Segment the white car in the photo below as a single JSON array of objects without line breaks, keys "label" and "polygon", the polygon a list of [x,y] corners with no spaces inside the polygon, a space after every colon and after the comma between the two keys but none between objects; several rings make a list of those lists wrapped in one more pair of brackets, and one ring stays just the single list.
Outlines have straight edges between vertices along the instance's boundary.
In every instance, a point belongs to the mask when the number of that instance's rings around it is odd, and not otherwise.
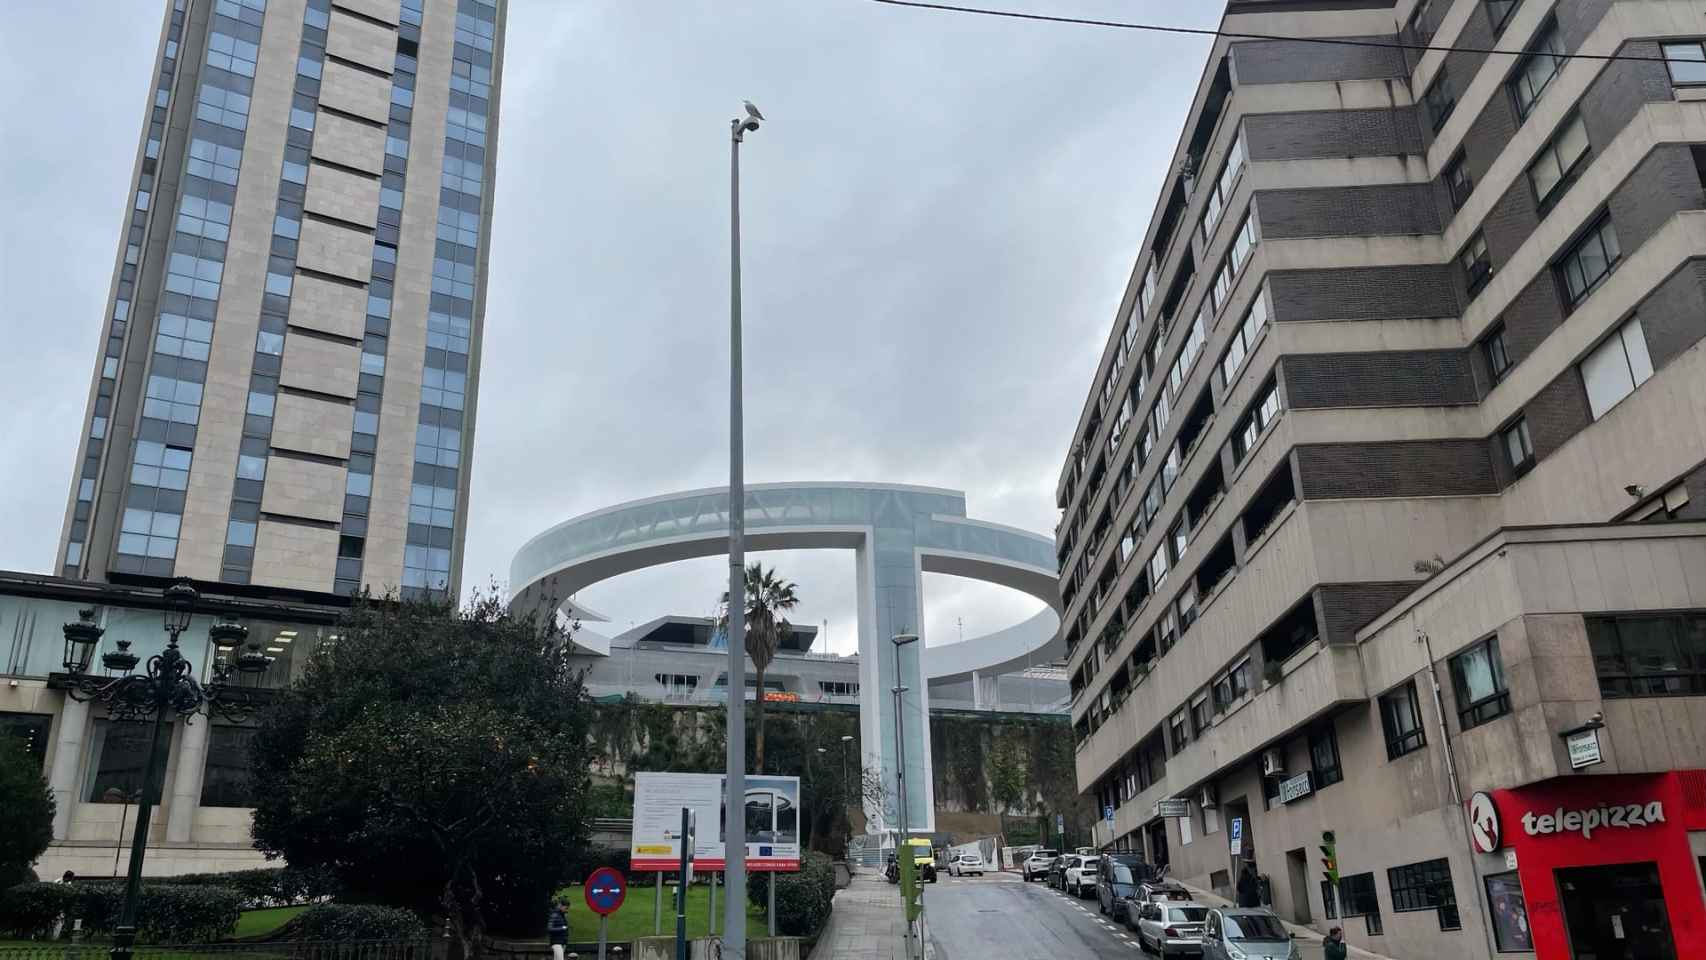
[{"label": "white car", "polygon": [[1080,856],[1063,870],[1063,888],[1075,897],[1082,899],[1089,893],[1094,893],[1098,882],[1098,860],[1089,856]]},{"label": "white car", "polygon": [[1146,902],[1134,909],[1139,946],[1144,952],[1154,952],[1163,957],[1202,953],[1202,934],[1209,907],[1198,903],[1167,900]]},{"label": "white car", "polygon": [[1051,849],[1041,849],[1036,851],[1022,863],[1021,870],[1024,881],[1029,882],[1035,879],[1042,879],[1046,880],[1051,869],[1059,857],[1059,851]]},{"label": "white car", "polygon": [[980,853],[973,851],[955,854],[949,862],[949,871],[951,876],[960,877],[971,875],[982,876],[985,871],[985,865]]}]

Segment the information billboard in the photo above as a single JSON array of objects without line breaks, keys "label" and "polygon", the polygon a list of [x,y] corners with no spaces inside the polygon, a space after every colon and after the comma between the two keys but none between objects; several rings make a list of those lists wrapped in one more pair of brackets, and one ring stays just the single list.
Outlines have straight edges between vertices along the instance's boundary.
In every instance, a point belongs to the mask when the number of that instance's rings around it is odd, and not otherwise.
[{"label": "information billboard", "polygon": [[[693,869],[700,871],[722,871],[725,866],[725,778],[719,774],[640,773],[635,773],[635,796],[630,870],[638,873],[679,870],[682,807],[696,811],[697,819]],[[744,819],[746,826],[746,867],[749,872],[797,872],[800,861],[800,778],[750,775],[746,779]]]}]

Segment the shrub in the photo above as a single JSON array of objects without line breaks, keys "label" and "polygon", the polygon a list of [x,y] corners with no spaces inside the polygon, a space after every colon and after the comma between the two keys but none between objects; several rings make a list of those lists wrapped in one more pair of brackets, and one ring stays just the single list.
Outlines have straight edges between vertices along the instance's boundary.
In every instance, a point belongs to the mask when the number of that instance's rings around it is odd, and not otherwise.
[{"label": "shrub", "polygon": [[799,873],[755,873],[748,876],[748,898],[756,904],[765,905],[768,897],[768,884],[774,880],[776,884],[776,929],[781,935],[807,937],[814,936],[828,920],[835,890],[835,877],[832,859],[821,852],[811,851],[803,854]]},{"label": "shrub", "polygon": [[368,904],[323,903],[310,907],[288,924],[284,930],[290,939],[343,941],[358,940],[420,939],[428,935],[425,927],[414,913],[405,909]]},{"label": "shrub", "polygon": [[79,897],[78,889],[74,885],[53,883],[29,882],[15,885],[0,893],[0,931],[22,939],[51,934],[55,921],[61,916],[73,913]]},{"label": "shrub", "polygon": [[332,870],[321,867],[299,868],[289,866],[281,868],[261,868],[218,873],[183,874],[169,878],[169,883],[176,886],[219,886],[233,888],[243,895],[245,909],[313,902],[336,896],[341,891]]},{"label": "shrub", "polygon": [[[141,886],[137,912],[138,940],[150,943],[193,943],[210,942],[227,937],[234,931],[244,903],[243,893],[229,887],[152,883]],[[118,923],[124,898],[124,885],[114,884],[76,884],[78,894],[77,915],[81,917],[85,931],[100,935],[110,935]]]}]

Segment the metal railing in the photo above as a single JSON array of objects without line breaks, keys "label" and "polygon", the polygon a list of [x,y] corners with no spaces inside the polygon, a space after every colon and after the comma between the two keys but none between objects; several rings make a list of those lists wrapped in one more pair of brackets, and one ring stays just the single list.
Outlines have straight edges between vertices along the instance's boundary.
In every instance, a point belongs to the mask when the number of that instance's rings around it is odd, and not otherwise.
[{"label": "metal railing", "polygon": [[[138,944],[134,949],[135,960],[430,960],[432,952],[431,940],[380,940],[239,942],[169,945]],[[95,941],[73,942],[40,941],[33,943],[0,945],[0,960],[105,960],[112,948],[111,944]]]}]

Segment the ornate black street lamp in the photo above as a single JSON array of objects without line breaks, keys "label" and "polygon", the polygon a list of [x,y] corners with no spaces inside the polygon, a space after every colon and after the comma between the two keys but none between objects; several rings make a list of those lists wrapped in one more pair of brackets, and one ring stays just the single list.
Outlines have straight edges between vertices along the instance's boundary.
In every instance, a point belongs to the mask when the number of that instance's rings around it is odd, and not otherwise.
[{"label": "ornate black street lamp", "polygon": [[153,721],[153,729],[135,825],[125,895],[111,953],[112,960],[131,960],[136,932],[137,903],[152,808],[162,787],[158,780],[163,735],[169,728],[168,718],[175,713],[188,724],[197,712],[214,713],[239,724],[251,716],[267,697],[259,686],[270,660],[255,642],[245,644],[248,628],[224,618],[210,626],[209,635],[216,652],[212,683],[202,684],[196,679],[194,668],[179,649],[179,636],[188,629],[199,594],[188,580],[179,579],[164,591],[164,628],[169,638],[165,650],[149,659],[143,672],[132,673],[140,658],[129,650],[131,640],[121,639],[101,658],[106,674],[93,676],[86,671],[105,629],[96,624],[94,609],[81,610],[79,621],[65,624],[65,673],[52,676],[50,684],[80,702],[99,702],[106,705],[111,719],[119,721]]}]

